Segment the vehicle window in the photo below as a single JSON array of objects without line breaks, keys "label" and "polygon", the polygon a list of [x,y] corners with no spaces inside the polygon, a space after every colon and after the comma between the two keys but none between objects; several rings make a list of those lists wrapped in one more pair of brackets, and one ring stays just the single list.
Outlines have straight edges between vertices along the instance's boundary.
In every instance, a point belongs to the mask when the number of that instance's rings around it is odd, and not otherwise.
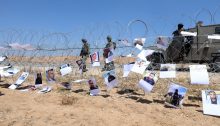
[{"label": "vehicle window", "polygon": [[220,34],[220,27],[216,27],[215,30],[215,34]]}]

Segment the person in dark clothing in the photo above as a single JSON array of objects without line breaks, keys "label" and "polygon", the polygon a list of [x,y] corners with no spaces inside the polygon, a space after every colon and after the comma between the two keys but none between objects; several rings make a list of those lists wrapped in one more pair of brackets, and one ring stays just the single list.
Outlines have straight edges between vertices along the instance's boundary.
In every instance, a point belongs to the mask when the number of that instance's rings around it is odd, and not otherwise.
[{"label": "person in dark clothing", "polygon": [[[104,60],[108,58],[110,55],[111,53],[112,55],[112,51],[116,49],[116,43],[114,42],[112,42],[112,37],[111,36],[107,36],[107,43],[103,51],[103,54]],[[102,68],[102,71],[106,71],[105,70],[109,71],[114,69],[115,68],[114,65],[114,61],[110,62],[111,63],[106,63],[106,61],[104,61],[104,68]]]},{"label": "person in dark clothing", "polygon": [[167,54],[168,62],[177,62],[183,59],[183,56],[184,52],[182,52],[182,49],[184,45],[184,36],[181,35],[181,31],[185,30],[184,29],[183,27],[184,25],[182,24],[178,24],[178,29],[172,33],[173,35],[173,40],[167,49]]},{"label": "person in dark clothing", "polygon": [[172,97],[172,99],[171,104],[175,106],[178,106],[180,101],[180,97],[178,93],[178,89],[176,89]]},{"label": "person in dark clothing", "polygon": [[37,73],[37,76],[35,81],[35,85],[42,84],[42,77],[41,73]]},{"label": "person in dark clothing", "polygon": [[83,44],[80,54],[80,55],[82,59],[83,66],[82,69],[83,67],[82,72],[84,72],[88,71],[86,68],[86,61],[89,56],[90,52],[90,48],[88,43],[86,39],[83,39],[81,40]]}]

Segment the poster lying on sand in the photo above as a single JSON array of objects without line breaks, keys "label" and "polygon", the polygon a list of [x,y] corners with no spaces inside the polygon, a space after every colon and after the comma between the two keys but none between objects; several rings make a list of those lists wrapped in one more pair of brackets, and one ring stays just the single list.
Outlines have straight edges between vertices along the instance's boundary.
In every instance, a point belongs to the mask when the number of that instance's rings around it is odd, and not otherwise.
[{"label": "poster lying on sand", "polygon": [[27,78],[29,74],[28,72],[23,72],[22,74],[15,83],[16,84],[12,84],[10,87],[9,85],[9,89],[15,89],[21,85]]},{"label": "poster lying on sand", "polygon": [[203,110],[203,113],[209,115],[220,116],[220,91],[208,90],[203,90],[202,93]]},{"label": "poster lying on sand", "polygon": [[184,87],[176,84],[175,83],[171,83],[169,87],[168,92],[165,96],[166,100],[165,98],[165,105],[170,106],[168,107],[181,108],[182,106],[183,100],[185,95],[187,91],[187,88]]}]

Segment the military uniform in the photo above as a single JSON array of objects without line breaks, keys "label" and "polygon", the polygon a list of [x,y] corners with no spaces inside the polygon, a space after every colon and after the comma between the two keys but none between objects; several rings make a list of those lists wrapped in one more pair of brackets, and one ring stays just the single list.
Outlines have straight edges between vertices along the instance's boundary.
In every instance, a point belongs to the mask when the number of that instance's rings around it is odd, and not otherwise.
[{"label": "military uniform", "polygon": [[88,45],[87,40],[83,39],[82,40],[83,44],[84,43],[80,53],[81,59],[82,57],[82,62],[83,66],[82,71],[85,72],[87,71],[86,66],[86,61],[89,56],[90,52],[89,43]]},{"label": "military uniform", "polygon": [[[103,51],[103,54],[104,60],[107,58],[108,58],[109,53],[112,53],[110,51],[114,50],[115,48],[116,50],[116,43],[111,41],[111,37],[109,35],[107,38],[108,42],[105,47]],[[115,69],[114,62],[114,61],[107,63],[105,62],[107,61],[104,61],[104,67],[102,70],[105,71],[109,71]]]}]

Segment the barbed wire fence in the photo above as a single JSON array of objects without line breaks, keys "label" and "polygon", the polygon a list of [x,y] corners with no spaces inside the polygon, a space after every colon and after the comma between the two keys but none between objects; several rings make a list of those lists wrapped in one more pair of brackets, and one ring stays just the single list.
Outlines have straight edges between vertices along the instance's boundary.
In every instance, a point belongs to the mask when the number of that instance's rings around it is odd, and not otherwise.
[{"label": "barbed wire fence", "polygon": [[[127,56],[126,55],[134,52],[134,48],[133,41],[134,37],[132,29],[133,26],[139,23],[143,25],[144,33],[138,37],[154,38],[156,41],[156,36],[148,36],[149,29],[156,35],[163,33],[155,29],[149,24],[144,21],[138,19],[130,21],[127,26],[123,26],[120,22],[117,21],[112,24],[114,25],[104,24],[95,24],[92,26],[86,28],[86,30],[79,29],[74,32],[65,33],[57,32],[47,33],[49,32],[40,32],[28,31],[12,29],[0,31],[2,51],[2,55],[7,55],[11,64],[15,66],[23,67],[23,70],[35,73],[39,67],[42,67],[44,71],[49,67],[58,68],[63,64],[69,63],[73,68],[73,72],[67,77],[67,81],[72,81],[73,77],[80,78],[77,64],[74,62],[78,59],[80,59],[79,55],[82,45],[81,38],[75,38],[73,37],[81,36],[88,39],[91,47],[91,52],[99,51],[101,56],[104,47],[106,43],[106,36],[109,35],[114,34],[115,40],[117,44],[116,54],[117,58],[115,62],[116,62],[116,69],[118,69],[118,78],[121,85],[126,85],[127,82],[134,86],[134,82],[138,83],[138,81],[143,77],[135,73],[133,77],[126,78],[122,78],[123,72],[123,65],[135,61],[136,57],[127,59],[121,55]],[[207,9],[202,9],[197,12],[194,17],[187,16],[192,23],[196,24],[199,20],[199,16],[205,13],[210,16],[210,24],[216,23],[215,17],[220,9],[218,7],[213,13]],[[28,43],[33,44],[33,49],[24,48],[14,49],[9,45],[13,43],[27,44]],[[117,39],[127,39],[131,45],[125,45]],[[205,42],[197,50],[190,55],[197,55],[197,52],[205,46]],[[95,74],[89,74],[85,77],[87,77],[94,75],[98,77],[103,73],[100,70],[97,75]],[[182,64],[192,63],[190,60],[185,60]],[[168,79],[165,81],[172,82],[177,80],[175,79]],[[207,62],[210,58],[210,57],[207,56],[203,57]],[[149,45],[144,47],[146,49],[151,47]],[[182,53],[181,50],[176,50],[180,53]],[[93,69],[90,65],[88,69]],[[217,75],[213,74],[209,77],[215,76]],[[173,36],[164,36],[170,38]],[[175,46],[171,48],[175,50]],[[166,19],[161,18],[162,21]],[[105,61],[101,61],[102,64]],[[175,62],[169,62],[175,64]],[[209,62],[205,63],[209,65]],[[185,72],[189,72],[186,69]],[[151,44],[154,45],[153,41]],[[89,62],[86,63],[89,64]]]}]

